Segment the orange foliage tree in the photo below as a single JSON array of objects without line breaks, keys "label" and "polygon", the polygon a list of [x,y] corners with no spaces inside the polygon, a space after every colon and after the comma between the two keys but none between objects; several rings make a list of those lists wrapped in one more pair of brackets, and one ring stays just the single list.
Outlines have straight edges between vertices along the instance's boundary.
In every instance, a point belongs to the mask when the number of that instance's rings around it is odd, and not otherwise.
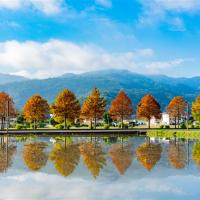
[{"label": "orange foliage tree", "polygon": [[68,144],[56,143],[53,148],[52,152],[51,152],[49,157],[54,163],[54,165],[58,172],[63,176],[67,176],[71,174],[74,170],[78,164],[80,159],[80,155],[79,146],[78,144]]},{"label": "orange foliage tree", "polygon": [[37,171],[39,170],[46,165],[48,158],[48,156],[46,152],[44,152],[44,151],[47,146],[47,144],[43,142],[38,143],[34,142],[36,143],[32,143],[26,144],[24,145],[23,154],[23,158],[26,165],[29,169],[33,171]]},{"label": "orange foliage tree", "polygon": [[102,147],[96,144],[88,143],[84,143],[79,147],[80,151],[80,152],[83,157],[84,164],[86,165],[94,177],[95,179],[98,175],[99,176],[100,171],[106,164],[105,154],[102,149]]},{"label": "orange foliage tree", "polygon": [[136,151],[137,158],[144,167],[149,171],[153,170],[152,169],[160,159],[161,157],[162,148],[160,144],[154,144],[146,142],[147,143],[144,143],[139,146],[138,147]]},{"label": "orange foliage tree", "polygon": [[186,106],[187,106],[186,102],[182,96],[177,96],[173,98],[169,104],[167,108],[167,112],[168,112],[170,117],[173,118],[174,118],[175,123],[175,127],[176,129],[177,119],[178,121],[178,128],[179,126],[181,117],[185,115]]},{"label": "orange foliage tree", "polygon": [[161,118],[161,111],[159,103],[158,103],[152,95],[147,95],[143,97],[138,105],[137,110],[137,114],[138,118],[140,118],[148,120],[148,125],[150,129],[150,121],[152,117],[156,117],[154,118],[159,119]]},{"label": "orange foliage tree", "polygon": [[39,121],[46,120],[44,119],[48,118],[49,110],[49,106],[46,100],[44,99],[39,95],[35,95],[31,97],[30,97],[28,101],[26,103],[24,107],[23,112],[25,118],[27,122],[32,123],[34,123],[34,128],[36,128],[36,123]]},{"label": "orange foliage tree", "polygon": [[170,142],[169,146],[168,155],[168,159],[170,162],[170,163],[174,168],[179,169],[183,169],[185,166],[187,161],[186,150],[185,146],[182,144],[177,143],[177,144],[174,142]]},{"label": "orange foliage tree", "polygon": [[113,144],[110,149],[109,152],[109,154],[111,158],[113,163],[121,175],[123,175],[130,166],[131,166],[133,158],[133,153],[131,149],[131,145],[115,144]]},{"label": "orange foliage tree", "polygon": [[62,92],[61,91],[57,97],[56,96],[55,103],[51,106],[51,110],[54,116],[56,121],[60,123],[64,122],[64,126],[66,130],[67,122],[74,122],[76,118],[78,118],[80,115],[80,106],[79,102],[74,94],[74,93],[67,89],[64,89]]},{"label": "orange foliage tree", "polygon": [[123,127],[123,120],[131,118],[131,117],[133,113],[133,108],[132,103],[130,99],[123,90],[121,90],[115,99],[112,101],[111,106],[109,110],[109,114],[111,115],[112,119],[120,120],[122,124],[122,129]]},{"label": "orange foliage tree", "polygon": [[4,129],[5,128],[6,118],[8,121],[10,117],[15,117],[17,113],[12,97],[8,94],[4,92],[0,92],[0,115],[1,125],[1,129]]},{"label": "orange foliage tree", "polygon": [[91,129],[92,127],[92,122],[94,119],[94,128],[96,128],[96,122],[97,120],[102,118],[105,111],[105,107],[106,103],[104,97],[101,96],[100,91],[96,88],[94,88],[91,93],[86,99],[83,104],[81,110],[81,118],[83,119],[90,120],[91,124]]}]

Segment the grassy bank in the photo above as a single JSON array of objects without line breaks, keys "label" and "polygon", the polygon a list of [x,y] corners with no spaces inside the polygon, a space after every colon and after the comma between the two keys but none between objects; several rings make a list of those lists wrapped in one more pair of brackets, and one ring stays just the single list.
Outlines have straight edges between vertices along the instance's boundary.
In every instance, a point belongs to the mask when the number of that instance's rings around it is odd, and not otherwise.
[{"label": "grassy bank", "polygon": [[198,130],[150,130],[148,131],[147,132],[147,136],[155,138],[173,138],[177,137],[175,138],[186,139],[200,139],[200,131]]}]

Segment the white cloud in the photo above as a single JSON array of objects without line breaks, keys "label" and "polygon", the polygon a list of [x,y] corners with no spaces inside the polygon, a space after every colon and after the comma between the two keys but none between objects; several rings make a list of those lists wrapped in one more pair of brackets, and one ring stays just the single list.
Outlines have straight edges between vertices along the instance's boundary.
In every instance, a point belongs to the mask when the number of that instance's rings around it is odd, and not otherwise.
[{"label": "white cloud", "polygon": [[153,2],[159,6],[163,9],[171,11],[184,12],[195,12],[200,10],[200,1],[198,0],[174,0],[176,1],[172,0],[151,0],[151,2]]},{"label": "white cloud", "polygon": [[157,72],[160,73],[160,70],[167,70],[165,69],[170,70],[168,69],[172,68],[176,66],[179,66],[188,60],[189,59],[184,59],[178,58],[180,59],[176,59],[171,61],[157,61],[150,63],[146,64],[146,66],[145,66],[149,73],[153,73]]},{"label": "white cloud", "polygon": [[[154,8],[162,10],[170,11],[183,12],[196,12],[200,10],[200,1],[198,0],[140,0],[140,1],[144,7]],[[153,13],[153,10],[152,11]]]},{"label": "white cloud", "polygon": [[32,7],[48,15],[59,13],[61,9],[61,7],[64,1],[62,0],[0,0],[0,8],[4,8],[13,10],[17,10],[26,7]]},{"label": "white cloud", "polygon": [[13,40],[0,43],[0,64],[1,72],[25,76],[31,78],[43,78],[59,76],[65,73],[79,73],[98,70],[113,69],[127,69],[139,73],[160,73],[160,69],[162,69],[162,74],[178,66],[182,66],[185,62],[192,61],[187,59],[174,59],[166,61],[151,61],[154,57],[154,51],[151,49],[141,49],[133,51],[123,52],[109,52],[97,46],[90,44],[76,44],[71,42],[58,40],[50,40],[46,42],[41,42],[29,41],[21,42]]},{"label": "white cloud", "polygon": [[104,7],[109,8],[113,7],[112,6],[112,1],[110,0],[96,0],[96,4],[97,4]]},{"label": "white cloud", "polygon": [[36,199],[38,200],[71,199],[80,200],[78,199],[87,200],[99,200],[124,199],[128,200],[137,199],[162,199],[164,195],[166,199],[196,199],[199,195],[199,190],[193,185],[198,185],[200,182],[200,178],[197,176],[188,175],[176,176],[171,176],[158,178],[154,176],[147,176],[139,179],[137,178],[131,179],[130,177],[122,178],[117,181],[110,182],[110,180],[104,181],[95,180],[74,177],[72,176],[64,178],[60,176],[42,173],[25,173],[21,175],[4,176],[0,178],[0,186],[1,200],[6,200],[10,199],[15,200],[26,200],[24,199],[32,200]]},{"label": "white cloud", "polygon": [[[173,30],[178,30],[182,31],[185,30],[183,19],[181,19],[178,15],[182,13],[189,13],[187,14],[198,13],[200,10],[200,1],[198,0],[139,0],[143,7],[143,12],[139,20],[140,24],[145,25],[151,25],[161,21],[164,21],[170,25],[172,25]],[[174,17],[168,14],[173,13]]]},{"label": "white cloud", "polygon": [[43,43],[30,41],[23,42],[13,41],[9,41],[0,43],[0,64],[1,72],[22,75],[27,76],[31,78],[42,78],[56,76],[60,75],[67,72],[74,73],[79,73],[94,70],[113,68],[118,69],[122,69],[124,68],[132,70],[137,70],[137,63],[140,59],[144,60],[153,56],[153,49],[143,49],[130,52],[114,53],[110,53],[96,46],[88,44],[79,45],[74,43],[65,41],[57,40],[51,40]]}]

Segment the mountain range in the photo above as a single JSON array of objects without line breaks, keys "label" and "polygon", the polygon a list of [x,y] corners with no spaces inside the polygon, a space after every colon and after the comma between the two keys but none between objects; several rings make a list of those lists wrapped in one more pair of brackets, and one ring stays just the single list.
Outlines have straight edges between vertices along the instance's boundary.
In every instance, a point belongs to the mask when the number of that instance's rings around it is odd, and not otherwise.
[{"label": "mountain range", "polygon": [[0,73],[0,85],[5,84],[12,83],[13,82],[17,82],[24,81],[28,80],[28,79],[22,76],[18,76],[14,75],[4,74]]},{"label": "mountain range", "polygon": [[186,78],[176,78],[170,77],[163,75],[143,75],[135,73],[125,70],[106,70],[102,71],[89,72],[80,74],[65,74],[59,77],[51,78],[40,80],[32,80],[24,78],[19,76],[5,75],[0,74],[0,91],[4,91],[9,93],[13,98],[18,109],[21,110],[24,104],[31,95],[35,94],[39,94],[48,100],[49,103],[52,103],[59,92],[65,88],[72,90],[80,100],[82,103],[84,99],[89,93],[95,87],[99,88],[105,97],[107,101],[107,105],[109,106],[111,102],[116,96],[120,89],[124,89],[131,99],[136,110],[136,106],[142,97],[146,94],[150,94],[154,95],[161,105],[162,110],[164,111],[170,100],[175,96],[179,95],[184,96],[186,100],[190,103],[192,103],[197,95],[200,94],[200,77]]}]

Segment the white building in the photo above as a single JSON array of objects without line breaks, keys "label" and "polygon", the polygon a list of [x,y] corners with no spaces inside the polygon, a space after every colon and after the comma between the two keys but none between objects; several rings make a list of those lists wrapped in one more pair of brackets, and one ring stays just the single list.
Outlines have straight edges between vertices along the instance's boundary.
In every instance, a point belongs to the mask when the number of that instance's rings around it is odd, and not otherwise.
[{"label": "white building", "polygon": [[162,113],[161,124],[164,125],[170,125],[170,118],[169,114],[165,112],[166,113]]},{"label": "white building", "polygon": [[161,119],[157,119],[154,117],[151,118],[151,121],[150,121],[152,125],[170,125],[170,118],[168,113],[165,112],[161,114]]}]

